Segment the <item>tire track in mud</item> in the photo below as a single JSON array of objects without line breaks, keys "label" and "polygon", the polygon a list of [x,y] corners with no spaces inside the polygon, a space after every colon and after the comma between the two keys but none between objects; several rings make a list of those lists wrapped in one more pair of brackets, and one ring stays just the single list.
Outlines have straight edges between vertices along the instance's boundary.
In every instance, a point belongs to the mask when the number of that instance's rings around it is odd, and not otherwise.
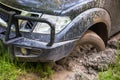
[{"label": "tire track in mud", "polygon": [[120,54],[120,33],[118,34],[113,37],[108,41],[108,45],[106,49],[104,49],[106,50],[98,53],[96,52],[97,53],[93,53],[89,52],[91,53],[77,55],[77,57],[74,56],[69,58],[68,59],[66,63],[61,65],[57,64],[54,67],[54,68],[56,71],[55,75],[53,76],[53,80],[97,80],[98,76],[98,73],[103,70],[107,70],[110,64],[114,64],[115,59],[115,55],[118,54]]},{"label": "tire track in mud", "polygon": [[[99,71],[103,70],[107,70],[109,65],[110,64],[114,64],[115,59],[115,55],[118,54],[120,54],[120,49],[118,50],[117,50],[119,45],[119,49],[120,47],[120,32],[119,34],[113,37],[108,41],[108,45],[105,51],[104,51],[97,53],[98,52],[94,53],[90,52],[89,53],[81,54],[74,56],[68,58],[66,63],[62,64],[59,64],[57,63],[53,65],[53,69],[55,70],[55,74],[50,78],[44,79],[47,80],[97,80],[98,75]],[[17,80],[42,80],[39,75],[38,75],[34,73],[30,73],[26,75],[20,75]],[[118,53],[115,52],[117,51]]]}]

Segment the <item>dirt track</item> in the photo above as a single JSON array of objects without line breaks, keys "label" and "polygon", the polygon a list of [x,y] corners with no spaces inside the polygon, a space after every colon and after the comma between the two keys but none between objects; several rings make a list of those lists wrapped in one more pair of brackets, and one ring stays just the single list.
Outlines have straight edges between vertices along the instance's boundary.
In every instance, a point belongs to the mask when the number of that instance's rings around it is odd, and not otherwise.
[{"label": "dirt track", "polygon": [[109,64],[114,64],[115,59],[115,55],[118,54],[120,54],[120,49],[117,49],[119,45],[120,48],[120,34],[119,34],[115,36],[108,41],[108,45],[105,51],[104,51],[97,53],[93,53],[89,52],[91,53],[77,55],[77,57],[75,56],[71,58],[70,57],[68,61],[67,59],[67,63],[63,65],[62,66],[57,64],[55,67],[56,72],[54,76],[53,75],[53,80],[97,80],[98,72],[102,70],[107,70]]},{"label": "dirt track", "polygon": [[[55,73],[52,77],[52,79],[47,78],[49,79],[46,80],[97,80],[98,74],[99,71],[103,70],[107,70],[109,64],[113,64],[115,59],[115,55],[118,54],[120,54],[120,48],[118,51],[117,49],[119,45],[119,49],[120,47],[120,34],[118,34],[118,35],[112,38],[108,41],[108,45],[105,51],[100,52],[98,53],[94,53],[90,52],[88,53],[76,55],[69,58],[68,58],[67,62],[63,65],[55,64],[53,68],[54,68],[55,72]],[[22,75],[16,80],[41,80],[39,76],[33,73],[30,73],[26,75]]]}]

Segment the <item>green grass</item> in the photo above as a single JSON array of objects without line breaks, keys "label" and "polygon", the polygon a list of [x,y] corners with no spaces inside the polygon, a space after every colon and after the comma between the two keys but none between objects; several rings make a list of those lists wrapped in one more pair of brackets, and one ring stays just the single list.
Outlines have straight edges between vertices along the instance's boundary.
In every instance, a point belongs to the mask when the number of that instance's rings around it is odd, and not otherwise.
[{"label": "green grass", "polygon": [[[40,80],[45,80],[46,78],[51,76],[51,74],[52,76],[54,72],[51,67],[48,63],[29,63],[23,62],[25,63],[21,63],[14,61],[12,61],[9,56],[10,56],[9,53],[10,55],[10,51],[0,43],[0,80],[16,80],[18,78],[23,78],[25,80],[24,77],[27,77],[28,74],[33,74],[37,75],[37,79]],[[33,78],[35,77],[31,78],[31,80],[37,80]]]},{"label": "green grass", "polygon": [[119,60],[117,59],[116,63],[112,66],[109,67],[108,71],[104,72],[100,72],[99,75],[99,80],[120,80],[120,63],[117,61],[120,61],[120,54],[118,58],[119,58]]},{"label": "green grass", "polygon": [[114,65],[110,65],[108,71],[107,71],[103,72],[105,71],[99,73],[99,80],[120,80],[120,54],[119,49],[120,51],[120,45],[118,45],[118,47],[116,51],[117,54],[116,57]]}]

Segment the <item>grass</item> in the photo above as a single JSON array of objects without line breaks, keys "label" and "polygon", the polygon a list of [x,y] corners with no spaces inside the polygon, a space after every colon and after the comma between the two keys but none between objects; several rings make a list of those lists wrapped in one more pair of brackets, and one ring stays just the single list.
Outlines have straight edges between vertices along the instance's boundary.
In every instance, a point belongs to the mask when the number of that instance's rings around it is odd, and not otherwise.
[{"label": "grass", "polygon": [[118,47],[116,51],[117,55],[116,54],[115,64],[114,65],[110,65],[108,71],[107,71],[103,72],[105,71],[99,73],[99,80],[120,80],[120,54],[119,49],[120,51],[120,45],[118,43]]},{"label": "grass", "polygon": [[[52,75],[53,75],[54,72],[51,67],[48,63],[29,63],[23,62],[25,63],[21,63],[14,61],[12,61],[9,56],[10,52],[6,47],[1,44],[1,41],[0,44],[0,80],[44,80]],[[30,79],[27,79],[28,78]]]}]

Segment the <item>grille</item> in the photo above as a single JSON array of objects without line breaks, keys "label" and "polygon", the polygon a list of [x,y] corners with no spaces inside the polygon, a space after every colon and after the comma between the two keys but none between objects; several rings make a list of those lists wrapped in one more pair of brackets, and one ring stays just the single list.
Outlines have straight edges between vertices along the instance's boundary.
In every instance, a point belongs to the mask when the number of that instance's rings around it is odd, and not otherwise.
[{"label": "grille", "polygon": [[4,14],[1,12],[0,13],[0,18],[4,20],[6,22],[8,22],[8,15]]},{"label": "grille", "polygon": [[[0,3],[0,8],[1,8],[9,12],[12,11],[14,11],[18,14],[22,13],[21,12],[14,9],[12,9],[8,7],[1,4]],[[4,21],[8,22],[9,16],[8,15],[1,12],[0,13],[0,19],[1,17]]]},{"label": "grille", "polygon": [[25,29],[32,29],[32,27],[33,27],[35,23],[33,21],[29,21],[27,22],[25,27],[27,28]]},{"label": "grille", "polygon": [[[27,29],[31,29],[35,26],[36,22],[32,21],[27,21],[26,26]],[[34,14],[30,15],[33,17],[38,17],[38,15]]]},{"label": "grille", "polygon": [[[20,26],[21,30],[24,31],[32,31],[34,28],[37,22],[33,21],[29,21],[28,19],[28,21],[24,20],[23,21]],[[31,17],[38,17],[40,15],[35,14],[31,14]]]}]

